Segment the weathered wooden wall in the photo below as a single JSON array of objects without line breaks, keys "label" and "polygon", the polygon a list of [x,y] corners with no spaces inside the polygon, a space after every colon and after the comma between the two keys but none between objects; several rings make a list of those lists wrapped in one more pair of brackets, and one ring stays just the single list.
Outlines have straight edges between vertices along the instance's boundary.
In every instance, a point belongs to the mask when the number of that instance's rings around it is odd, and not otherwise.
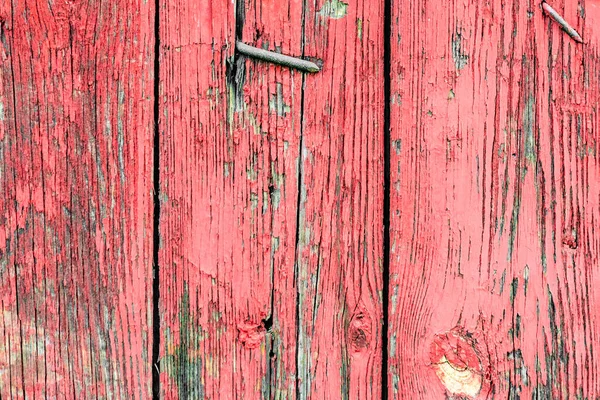
[{"label": "weathered wooden wall", "polygon": [[152,293],[152,188],[153,28],[154,11],[152,3],[133,0],[82,2],[14,0],[0,2],[0,398],[6,399],[89,399],[93,398],[148,399],[150,395],[150,364]]},{"label": "weathered wooden wall", "polygon": [[457,1],[435,4],[426,1],[392,0],[391,85],[392,144],[391,175],[390,339],[389,352],[390,398],[441,399],[446,395],[470,394],[477,398],[594,399],[600,395],[598,344],[600,310],[598,257],[600,245],[599,85],[600,3],[593,1],[557,1],[551,3],[584,37],[586,44],[577,44],[543,14],[538,1]]},{"label": "weathered wooden wall", "polygon": [[[210,0],[91,0],[61,1],[9,0],[0,3],[0,398],[196,399],[207,398],[588,399],[600,397],[599,332],[600,171],[599,152],[600,2],[564,0],[551,3],[582,34],[585,44],[577,44],[544,15],[538,1],[312,0]],[[235,40],[317,62],[323,70],[313,75],[253,60],[234,52]]]}]

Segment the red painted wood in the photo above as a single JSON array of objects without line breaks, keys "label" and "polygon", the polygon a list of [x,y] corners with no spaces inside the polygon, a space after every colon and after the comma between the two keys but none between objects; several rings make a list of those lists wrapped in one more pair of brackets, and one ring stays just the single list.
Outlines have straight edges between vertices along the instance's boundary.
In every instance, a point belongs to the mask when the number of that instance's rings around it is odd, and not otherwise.
[{"label": "red painted wood", "polygon": [[[513,1],[486,4],[469,0],[434,5],[424,1],[393,0],[391,48],[391,225],[388,371],[382,372],[383,122],[383,3],[337,1],[244,2],[214,1],[160,1],[160,192],[160,381],[162,398],[380,398],[386,389],[391,398],[593,398],[600,393],[598,374],[598,265],[600,202],[598,147],[598,55],[600,6],[568,0],[551,4],[583,36],[583,45],[572,40],[536,5]],[[15,1],[0,4],[0,304],[0,394],[2,398],[148,398],[150,394],[152,215],[153,4],[129,0],[105,3]],[[314,76],[233,55],[236,31],[245,43],[316,61],[324,67]],[[388,373],[389,388],[381,389],[381,373]]]},{"label": "red painted wood", "polygon": [[100,2],[96,1],[47,2],[15,0],[0,2],[0,208],[0,397],[5,399],[42,398],[89,398],[148,399],[150,394],[152,208],[152,91],[153,2],[131,1]]},{"label": "red painted wood", "polygon": [[182,0],[161,5],[161,135],[161,249],[160,253],[161,333],[161,397],[170,398],[196,397],[299,398],[331,396],[357,398],[379,397],[381,392],[381,306],[383,141],[382,8],[333,1],[303,6],[303,2],[246,2],[237,19],[244,42],[298,57],[304,55],[324,62],[321,73],[303,76],[300,72],[247,59],[232,60],[236,18],[231,2],[204,3]]},{"label": "red painted wood", "polygon": [[301,151],[300,222],[298,242],[298,283],[299,301],[298,383],[300,398],[381,398],[381,377],[383,214],[383,3],[365,1],[345,2],[329,0],[307,3],[304,32],[306,44],[305,53],[316,56],[324,62],[321,73],[306,76]]},{"label": "red painted wood", "polygon": [[[237,63],[232,59],[235,40],[235,10],[229,1],[206,3],[184,0],[164,3],[161,9],[161,102],[165,110],[161,117],[162,200],[161,225],[161,376],[162,398],[239,396],[249,398],[293,396],[295,392],[295,315],[294,260],[296,227],[297,181],[296,171],[300,125],[302,74],[270,65],[248,61]],[[300,2],[278,6],[248,2],[245,8],[246,20],[244,34],[249,44],[281,47],[287,54],[299,54],[301,13]],[[227,73],[235,64],[238,72]]]},{"label": "red painted wood", "polygon": [[576,43],[545,16],[537,2],[504,1],[498,2],[459,1],[433,4],[425,1],[393,0],[391,87],[392,143],[391,174],[391,255],[389,364],[390,398],[539,398],[547,399],[596,398],[600,393],[599,362],[595,352],[599,345],[600,275],[598,271],[600,178],[597,80],[600,9],[595,2],[558,1],[550,4],[583,36],[585,44]]},{"label": "red painted wood", "polygon": [[[261,394],[256,393],[250,398],[295,398],[297,391],[297,338],[298,334],[297,275],[295,260],[297,235],[298,201],[298,169],[301,135],[304,76],[301,72],[247,59],[243,62],[246,77],[242,85],[235,86],[243,93],[236,102],[233,120],[233,131],[244,137],[251,137],[249,151],[242,151],[250,161],[249,166],[254,175],[247,176],[250,192],[259,194],[258,207],[261,211],[255,216],[257,223],[251,222],[250,236],[256,236],[258,246],[257,253],[262,255],[256,258],[255,265],[265,272],[253,273],[251,279],[259,281],[271,278],[270,287],[264,286],[266,319],[262,324],[267,329],[270,322],[273,326],[264,333],[264,356],[256,360],[268,367],[254,378],[261,381]],[[284,2],[244,1],[244,18],[241,39],[247,44],[298,57],[303,54],[302,39],[303,0],[291,0]],[[245,284],[241,285],[251,290],[246,294],[253,299],[255,291]],[[238,342],[242,337],[243,332],[238,329]],[[248,233],[243,233],[241,237],[243,243]],[[239,265],[233,264],[233,271],[238,270]],[[241,23],[238,15],[236,22]]]}]

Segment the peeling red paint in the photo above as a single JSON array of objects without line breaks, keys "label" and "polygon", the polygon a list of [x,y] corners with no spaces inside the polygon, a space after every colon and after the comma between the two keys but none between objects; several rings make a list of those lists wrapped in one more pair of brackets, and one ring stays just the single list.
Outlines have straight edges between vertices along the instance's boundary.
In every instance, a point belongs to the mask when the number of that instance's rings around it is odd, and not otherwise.
[{"label": "peeling red paint", "polygon": [[150,397],[151,298],[152,204],[152,81],[149,70],[153,57],[152,2],[120,1],[114,2],[68,2],[0,1],[0,372],[0,399],[46,398],[109,398],[146,399]]},{"label": "peeling red paint", "polygon": [[[150,398],[152,370],[158,371],[159,398],[382,398],[440,399],[447,398],[594,398],[600,394],[599,313],[600,186],[599,73],[600,5],[595,1],[567,0],[550,4],[586,40],[576,44],[532,2],[461,0],[437,4],[423,0],[391,0],[391,37],[384,38],[386,2],[322,0],[312,1],[140,0],[45,2],[14,0],[0,2],[0,398]],[[321,72],[310,75],[244,57],[234,52],[236,40],[318,62]],[[384,186],[386,160],[390,168],[390,260],[384,258]],[[158,336],[153,332],[153,257],[159,258]],[[160,221],[157,231],[153,223],[153,181],[159,174]],[[158,111],[159,165],[153,165],[154,106]],[[159,347],[159,362],[153,366],[153,342]],[[385,78],[390,78],[390,99],[384,99]],[[389,100],[390,121],[384,121],[384,102]],[[384,127],[390,122],[390,143],[385,143]],[[152,77],[155,59],[160,73]]]},{"label": "peeling red paint", "polygon": [[265,336],[265,327],[261,324],[258,325],[250,323],[242,323],[237,325],[238,335],[238,339],[246,348],[251,349],[259,347],[261,343],[263,343]]},{"label": "peeling red paint", "polygon": [[[167,112],[161,115],[161,159],[166,167],[161,172],[164,201],[161,205],[161,294],[161,356],[169,358],[169,347],[205,355],[195,364],[183,357],[161,366],[161,386],[164,398],[183,398],[191,393],[192,382],[201,381],[202,392],[208,399],[234,393],[241,398],[312,398],[344,396],[350,398],[381,397],[382,238],[383,160],[383,4],[349,3],[336,1],[244,2],[161,1],[161,45],[161,91]],[[322,63],[319,74],[304,75],[298,71],[254,60],[234,54],[234,40]],[[182,296],[189,291],[189,324],[181,330]],[[219,322],[210,317],[216,310],[220,316]]]},{"label": "peeling red paint", "polygon": [[[472,398],[593,398],[600,394],[600,358],[595,355],[600,307],[598,260],[600,208],[600,137],[597,111],[600,101],[598,82],[593,77],[598,69],[598,5],[593,2],[549,2],[585,39],[584,45],[574,41],[543,13],[539,3],[462,1],[435,5],[423,0],[393,0],[392,30],[391,142],[402,144],[391,154],[391,222],[390,293],[398,295],[390,303],[390,327],[396,346],[389,359],[390,398],[438,399],[465,389]],[[450,385],[451,366],[458,366],[455,376],[471,380],[472,386]],[[478,368],[476,360],[489,360],[489,380],[483,364]],[[484,392],[488,380],[493,388],[489,395]]]}]

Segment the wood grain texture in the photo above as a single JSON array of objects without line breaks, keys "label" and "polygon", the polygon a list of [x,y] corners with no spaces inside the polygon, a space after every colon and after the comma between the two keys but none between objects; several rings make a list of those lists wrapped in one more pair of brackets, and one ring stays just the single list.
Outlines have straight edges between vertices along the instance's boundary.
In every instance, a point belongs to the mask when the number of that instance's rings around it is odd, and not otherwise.
[{"label": "wood grain texture", "polygon": [[322,59],[323,67],[319,74],[307,76],[305,85],[300,170],[301,174],[298,249],[299,334],[298,339],[298,385],[300,398],[335,398],[352,399],[381,397],[381,376],[383,217],[383,3],[365,1],[347,2],[327,0],[307,3],[304,32],[306,53]]},{"label": "wood grain texture", "polygon": [[[383,143],[382,39],[382,9],[333,1],[311,5],[295,0],[283,3],[248,1],[234,5],[226,1],[201,4],[185,0],[161,3],[161,69],[161,248],[160,253],[161,333],[161,397],[166,398],[351,398],[377,397],[381,390],[381,291]],[[303,76],[300,72],[233,55],[235,36],[251,45],[324,63],[320,74]]]},{"label": "wood grain texture", "polygon": [[[166,398],[256,398],[291,397],[295,391],[295,315],[294,262],[296,224],[297,184],[296,168],[297,162],[302,74],[233,56],[236,30],[234,5],[227,1],[199,2],[185,0],[161,5],[161,169],[161,233],[160,268],[161,300],[161,397]],[[251,44],[298,55],[300,37],[294,33],[301,27],[301,8],[298,1],[279,5],[248,2],[240,5],[239,32]]]},{"label": "wood grain texture", "polygon": [[11,399],[74,399],[147,399],[150,395],[150,366],[152,273],[152,93],[153,5],[138,0],[49,2],[14,0],[0,2],[0,217],[0,398]]},{"label": "wood grain texture", "polygon": [[598,346],[600,309],[598,259],[600,244],[600,179],[598,110],[599,92],[597,78],[599,69],[600,5],[593,1],[557,1],[550,4],[584,37],[585,45],[578,44],[545,16],[537,2],[505,1],[498,2],[458,1],[435,4],[424,1],[394,0],[392,5],[391,168],[391,254],[389,366],[390,398],[596,399],[600,392]]}]

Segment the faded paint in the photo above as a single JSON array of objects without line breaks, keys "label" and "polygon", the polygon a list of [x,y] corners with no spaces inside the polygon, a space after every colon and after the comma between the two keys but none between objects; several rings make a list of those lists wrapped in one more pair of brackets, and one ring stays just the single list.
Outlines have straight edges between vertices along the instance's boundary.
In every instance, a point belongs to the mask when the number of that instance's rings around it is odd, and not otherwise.
[{"label": "faded paint", "polygon": [[[4,46],[0,59],[0,290],[0,398],[82,398],[147,399],[151,397],[151,363],[147,356],[151,352],[152,246],[152,184],[153,86],[151,76],[154,40],[153,7],[136,2],[120,8],[106,2],[93,1],[85,4],[81,2],[17,2],[0,4],[0,38]],[[110,130],[119,126],[120,139]]]},{"label": "faded paint", "polygon": [[[161,56],[161,86],[168,112],[161,121],[161,159],[168,168],[160,185],[168,199],[161,209],[161,294],[162,325],[175,331],[182,304],[175,301],[188,287],[191,307],[206,332],[222,331],[221,341],[206,343],[203,367],[216,372],[204,375],[204,396],[214,398],[230,393],[249,398],[340,396],[340,387],[350,398],[381,397],[381,288],[383,144],[382,122],[383,87],[371,83],[381,77],[383,4],[375,6],[334,1],[276,3],[272,8],[255,1],[237,2],[235,11],[228,0],[209,4],[181,0],[164,4],[160,25],[173,27],[160,33],[164,48],[181,48],[181,52],[165,51]],[[307,58],[324,60],[320,74],[309,75],[232,54],[235,39],[260,48],[274,48],[284,54],[304,54]],[[181,397],[173,365],[166,362],[161,367],[161,382],[165,398]],[[225,92],[228,101],[204,107],[199,92],[209,97]],[[219,310],[219,321],[207,318],[206,308]],[[344,68],[335,67],[333,60],[341,57],[347,60]],[[211,21],[192,30],[197,21]],[[372,54],[372,60],[364,61],[361,54]],[[333,333],[322,331],[321,326],[330,326]],[[350,75],[343,73],[346,68],[358,71]],[[160,354],[169,354],[164,345]],[[210,49],[200,43],[213,43]]]},{"label": "faded paint", "polygon": [[[0,321],[0,398],[150,398],[152,210],[152,58],[161,57],[159,83],[160,192],[160,381],[162,398],[216,398],[234,394],[244,398],[381,398],[383,175],[383,3],[326,0],[288,3],[159,1],[161,53],[154,56],[154,5],[38,4],[34,13],[29,1],[0,6],[0,189],[0,270],[3,308]],[[597,267],[600,180],[597,115],[600,100],[595,82],[600,10],[595,4],[564,2],[565,19],[574,22],[588,42],[578,47],[543,16],[539,7],[526,7],[515,0],[483,3],[470,0],[433,6],[424,0],[392,2],[391,63],[390,255],[388,363],[388,394],[394,398],[591,398],[600,393],[599,358],[595,356],[600,278]],[[235,40],[324,61],[321,73],[310,76],[233,54]]]},{"label": "faded paint", "polygon": [[[390,288],[399,287],[400,298],[390,304],[390,331],[395,333],[395,353],[389,352],[389,380],[398,386],[388,388],[390,397],[427,399],[456,398],[595,398],[600,392],[599,368],[597,327],[600,320],[600,272],[596,269],[600,235],[595,223],[600,220],[600,170],[596,153],[586,151],[590,145],[597,150],[600,136],[594,111],[600,106],[599,88],[587,78],[598,70],[599,7],[595,4],[567,1],[559,6],[566,20],[571,21],[588,41],[579,46],[545,16],[540,6],[517,1],[440,3],[433,7],[425,0],[400,0],[392,4],[391,92],[402,95],[402,102],[391,100],[391,183],[399,189],[391,192],[390,233]],[[458,325],[470,331],[480,363],[483,369],[474,364],[465,369],[452,356],[452,347],[430,359],[427,349],[438,334]],[[402,151],[394,151],[394,142],[402,140]]]},{"label": "faded paint", "polygon": [[321,9],[316,13],[321,16],[333,19],[338,19],[342,18],[346,16],[348,11],[348,3],[343,2],[339,0],[326,0],[323,4]]},{"label": "faded paint", "polygon": [[[182,306],[178,300],[187,286],[190,310],[209,337],[200,344],[203,370],[189,369],[188,382],[202,381],[203,395],[209,399],[235,395],[246,398],[273,398],[277,392],[291,399],[295,394],[296,364],[296,303],[293,260],[295,252],[297,193],[296,165],[298,153],[303,74],[235,55],[236,25],[242,33],[238,39],[257,47],[273,47],[286,54],[302,54],[301,38],[295,30],[302,18],[302,3],[276,4],[269,8],[257,2],[237,2],[237,11],[231,1],[198,2],[189,0],[161,1],[160,25],[173,28],[161,30],[161,43],[166,47],[181,47],[181,52],[163,52],[160,81],[168,114],[161,121],[161,159],[169,169],[161,181],[161,191],[169,195],[161,210],[160,230],[165,244],[159,253],[161,269],[160,280],[161,293],[173,294],[161,298],[161,326],[178,329],[178,316]],[[161,387],[164,398],[182,398],[174,365],[165,362],[161,367]],[[161,355],[168,354],[167,343],[161,343]],[[193,328],[183,327],[193,337]]]}]

